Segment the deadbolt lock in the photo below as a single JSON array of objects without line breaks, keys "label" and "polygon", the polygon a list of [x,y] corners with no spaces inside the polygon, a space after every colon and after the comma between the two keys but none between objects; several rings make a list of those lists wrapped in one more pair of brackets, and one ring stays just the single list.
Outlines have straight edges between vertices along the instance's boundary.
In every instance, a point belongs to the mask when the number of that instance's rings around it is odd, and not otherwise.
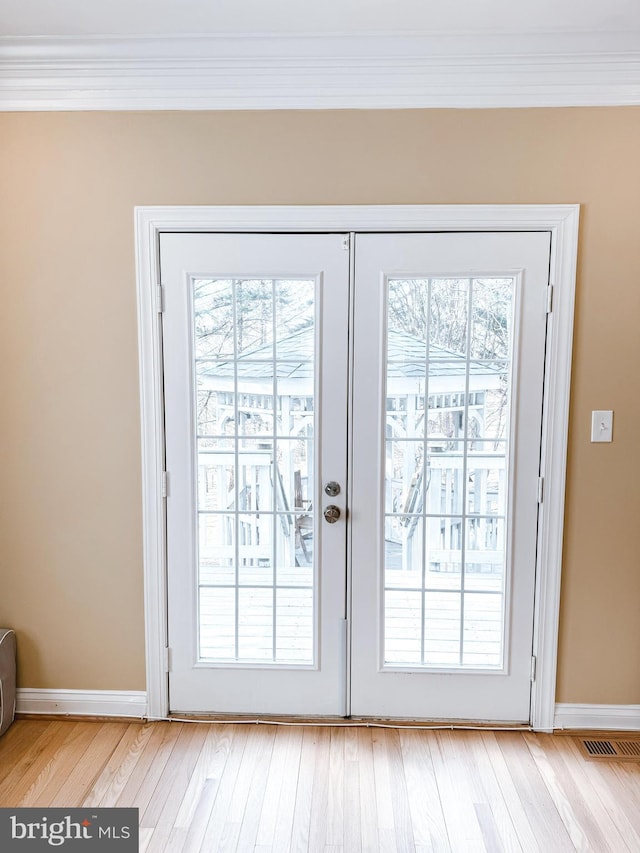
[{"label": "deadbolt lock", "polygon": [[335,497],[340,493],[341,489],[340,485],[335,481],[330,481],[325,487],[325,492],[328,496]]}]

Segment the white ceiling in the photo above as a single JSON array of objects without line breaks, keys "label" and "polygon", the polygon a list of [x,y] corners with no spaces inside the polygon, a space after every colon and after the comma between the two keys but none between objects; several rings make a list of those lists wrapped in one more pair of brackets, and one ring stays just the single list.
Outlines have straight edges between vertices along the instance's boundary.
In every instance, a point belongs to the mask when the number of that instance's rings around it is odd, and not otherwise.
[{"label": "white ceiling", "polygon": [[322,0],[315,2],[306,0],[246,0],[1,0],[0,5],[0,35],[19,37],[46,36],[124,36],[206,34],[379,33],[468,33],[619,32],[640,31],[640,0]]}]

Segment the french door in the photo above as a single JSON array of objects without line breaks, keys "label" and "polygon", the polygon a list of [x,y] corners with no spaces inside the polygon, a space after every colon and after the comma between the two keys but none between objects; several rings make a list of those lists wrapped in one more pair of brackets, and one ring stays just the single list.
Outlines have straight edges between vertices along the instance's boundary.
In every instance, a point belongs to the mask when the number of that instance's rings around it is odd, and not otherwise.
[{"label": "french door", "polygon": [[[349,254],[343,235],[169,235],[161,236],[161,270],[164,289],[164,328],[166,461],[169,483],[167,503],[168,632],[171,651],[170,708],[179,711],[311,714],[344,714],[346,675],[346,510]],[[323,521],[323,483],[338,482],[342,490],[330,500],[342,514],[338,524]]]},{"label": "french door", "polygon": [[162,234],[160,264],[164,295],[163,332],[167,507],[169,690],[171,711],[373,716],[524,721],[529,719],[538,493],[550,238],[548,232],[400,234]]},{"label": "french door", "polygon": [[503,721],[529,720],[539,480],[550,238],[548,232],[518,233],[365,234],[358,237],[356,247],[353,419],[351,713],[357,715]]}]

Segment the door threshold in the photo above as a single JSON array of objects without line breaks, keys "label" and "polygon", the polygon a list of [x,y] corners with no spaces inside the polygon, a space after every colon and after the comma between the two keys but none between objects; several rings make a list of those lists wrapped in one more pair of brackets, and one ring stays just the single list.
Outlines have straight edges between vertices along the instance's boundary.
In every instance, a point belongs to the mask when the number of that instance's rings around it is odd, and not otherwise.
[{"label": "door threshold", "polygon": [[199,714],[171,712],[166,719],[175,722],[215,723],[228,724],[255,724],[293,726],[314,726],[378,728],[406,728],[444,730],[490,730],[531,731],[531,724],[522,722],[495,721],[411,719],[374,717],[351,717],[300,715],[242,714]]}]

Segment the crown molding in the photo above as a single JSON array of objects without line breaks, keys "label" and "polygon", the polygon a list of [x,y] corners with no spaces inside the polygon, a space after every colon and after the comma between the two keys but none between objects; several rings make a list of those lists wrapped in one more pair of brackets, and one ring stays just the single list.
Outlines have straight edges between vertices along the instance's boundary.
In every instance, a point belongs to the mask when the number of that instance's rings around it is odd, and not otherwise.
[{"label": "crown molding", "polygon": [[93,110],[140,110],[465,108],[640,105],[640,33],[580,34],[553,33],[533,35],[485,34],[393,35],[273,36],[257,35],[120,38],[113,37],[59,38],[50,37],[0,38],[0,111]]}]

